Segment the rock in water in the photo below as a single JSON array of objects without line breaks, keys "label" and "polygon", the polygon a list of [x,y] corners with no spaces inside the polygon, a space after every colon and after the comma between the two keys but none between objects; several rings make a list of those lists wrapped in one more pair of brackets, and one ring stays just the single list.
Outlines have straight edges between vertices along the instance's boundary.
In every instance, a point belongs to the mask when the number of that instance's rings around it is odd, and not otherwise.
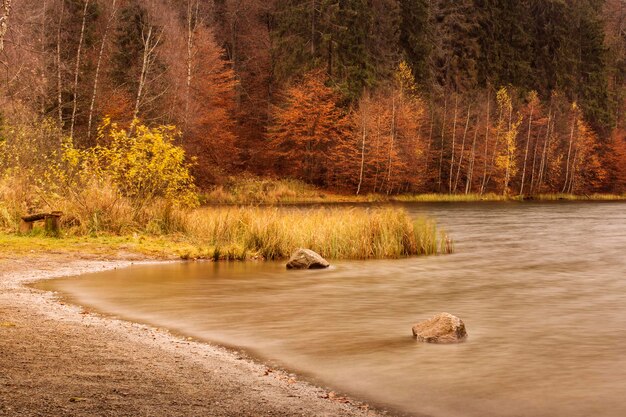
[{"label": "rock in water", "polygon": [[430,343],[458,343],[464,341],[467,337],[465,326],[461,319],[448,313],[441,313],[429,319],[415,324],[412,329],[413,335],[418,341]]},{"label": "rock in water", "polygon": [[304,249],[300,248],[295,252],[292,255],[287,264],[287,269],[321,269],[329,267],[330,265],[327,261],[314,251],[308,249]]}]

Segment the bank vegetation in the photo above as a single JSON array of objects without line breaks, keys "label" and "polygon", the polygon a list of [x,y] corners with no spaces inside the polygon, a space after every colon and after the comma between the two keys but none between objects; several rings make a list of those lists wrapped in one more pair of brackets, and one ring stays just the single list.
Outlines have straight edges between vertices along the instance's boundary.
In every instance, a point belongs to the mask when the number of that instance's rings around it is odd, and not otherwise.
[{"label": "bank vegetation", "polygon": [[[22,216],[38,212],[61,211],[62,240],[47,242],[41,230],[32,232],[36,238],[34,246],[61,248],[81,242],[84,248],[105,246],[160,255],[174,255],[184,258],[237,259],[279,259],[287,257],[298,247],[310,248],[331,259],[375,259],[450,252],[453,244],[445,234],[438,231],[433,221],[425,219],[414,220],[401,208],[331,208],[228,206],[199,206],[202,200],[190,171],[195,160],[186,158],[184,150],[175,144],[178,131],[172,126],[147,127],[137,122],[125,129],[105,120],[98,130],[99,145],[85,149],[77,149],[68,138],[54,147],[25,147],[18,141],[4,142],[0,148],[3,156],[0,174],[0,229],[13,235],[4,237],[5,248],[21,248],[26,241],[16,236]],[[56,137],[54,125],[50,124],[12,133],[13,137],[29,141],[34,137]],[[285,194],[295,196],[297,192],[287,187],[273,191],[277,198]],[[274,195],[262,187],[250,195],[263,194]],[[312,187],[301,186],[312,194],[317,193]]]}]

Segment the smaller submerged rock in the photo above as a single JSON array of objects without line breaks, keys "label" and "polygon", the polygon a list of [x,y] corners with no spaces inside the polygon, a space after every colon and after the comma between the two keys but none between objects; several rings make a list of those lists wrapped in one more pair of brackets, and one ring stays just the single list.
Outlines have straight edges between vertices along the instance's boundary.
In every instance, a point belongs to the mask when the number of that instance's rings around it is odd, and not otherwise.
[{"label": "smaller submerged rock", "polygon": [[315,252],[308,249],[304,249],[300,248],[294,252],[286,265],[287,269],[323,269],[329,267],[330,265],[325,259]]},{"label": "smaller submerged rock", "polygon": [[456,343],[463,342],[467,337],[465,326],[461,319],[451,314],[443,312],[427,320],[422,321],[414,325],[412,328],[413,335],[418,341],[430,343]]}]

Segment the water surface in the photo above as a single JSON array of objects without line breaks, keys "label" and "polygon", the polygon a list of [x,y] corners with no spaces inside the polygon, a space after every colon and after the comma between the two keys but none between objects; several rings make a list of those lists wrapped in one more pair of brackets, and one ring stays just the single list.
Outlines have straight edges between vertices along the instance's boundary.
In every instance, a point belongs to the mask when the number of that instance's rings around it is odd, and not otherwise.
[{"label": "water surface", "polygon": [[[326,385],[414,415],[452,416],[626,416],[626,205],[622,203],[469,203],[405,205],[411,213],[433,215],[455,240],[455,255],[379,261],[336,262],[326,271],[285,271],[283,263],[186,263],[136,267],[47,282],[40,285],[63,292],[74,301],[108,313],[169,328],[197,338],[243,347],[256,355],[305,374]],[[445,310],[464,319],[470,336],[465,344],[443,346],[416,343],[411,336],[411,324]]]}]

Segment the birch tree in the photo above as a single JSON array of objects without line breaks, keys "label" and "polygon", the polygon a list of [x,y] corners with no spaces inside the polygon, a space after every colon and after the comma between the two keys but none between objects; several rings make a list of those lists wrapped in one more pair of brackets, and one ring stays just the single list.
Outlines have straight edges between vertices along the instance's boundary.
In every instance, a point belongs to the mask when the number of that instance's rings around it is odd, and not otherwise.
[{"label": "birch tree", "polygon": [[451,195],[452,191],[453,177],[454,162],[455,154],[455,149],[456,131],[458,107],[458,94],[455,94],[455,101],[453,121],[452,139],[451,148],[450,166],[449,179],[449,192]]},{"label": "birch tree", "polygon": [[8,24],[11,11],[11,0],[2,0],[2,7],[0,10],[0,52],[4,51],[4,39],[8,29]]},{"label": "birch tree", "polygon": [[531,134],[533,118],[533,112],[535,108],[538,104],[538,96],[536,92],[532,91],[529,95],[529,105],[528,126],[528,130],[526,143],[524,157],[522,173],[520,191],[519,195],[523,195],[526,171],[527,162],[531,138]]},{"label": "birch tree", "polygon": [[474,171],[474,167],[476,156],[476,145],[478,134],[478,130],[479,125],[477,121],[474,132],[469,162],[466,176],[466,180],[465,195],[469,194],[472,183]]},{"label": "birch tree", "polygon": [[565,179],[563,187],[561,191],[563,194],[567,190],[569,182],[570,170],[571,170],[570,165],[571,155],[572,149],[574,142],[574,134],[579,117],[577,104],[574,102],[572,105],[572,112],[573,120],[571,123],[571,128],[569,137],[568,146],[567,157],[565,167],[566,170],[565,175]]},{"label": "birch tree", "polygon": [[467,115],[466,122],[463,135],[460,155],[458,164],[457,171],[454,182],[453,193],[456,193],[458,183],[464,156],[465,146],[466,140],[470,119],[471,109],[471,105],[468,105]]},{"label": "birch tree", "polygon": [[540,162],[537,183],[536,191],[541,192],[547,166],[548,155],[549,145],[551,134],[551,130],[553,122],[553,103],[555,99],[556,94],[553,94],[550,99],[547,122],[546,127],[546,132],[543,144],[543,148]]},{"label": "birch tree", "polygon": [[196,55],[195,41],[196,37],[195,35],[199,24],[199,0],[188,0],[187,5],[187,13],[186,18],[187,22],[186,69],[185,100],[185,110],[184,123],[185,129],[187,128],[189,111],[191,98],[191,91],[193,74],[194,62]]},{"label": "birch tree", "polygon": [[74,75],[73,94],[72,113],[70,127],[70,136],[71,140],[74,140],[74,129],[76,120],[77,106],[78,90],[78,86],[80,70],[81,56],[84,40],[87,15],[89,4],[89,0],[85,0],[83,9],[81,29],[80,34],[76,57]]},{"label": "birch tree", "polygon": [[87,139],[89,140],[91,136],[94,112],[97,94],[98,90],[101,67],[103,57],[108,35],[115,21],[118,9],[117,4],[117,0],[112,0],[111,9],[111,13],[106,25],[102,39],[98,55],[93,85],[89,110],[88,119]]},{"label": "birch tree", "polygon": [[369,109],[370,99],[366,92],[366,95],[361,99],[360,104],[359,113],[360,113],[359,117],[361,125],[361,151],[360,160],[359,179],[356,192],[356,195],[359,195],[362,187],[363,181],[365,162],[365,155],[366,143],[368,135],[368,122],[367,118],[369,114]]},{"label": "birch tree", "polygon": [[151,68],[157,57],[157,49],[161,41],[163,33],[163,30],[157,27],[150,22],[143,21],[141,28],[142,56],[142,63],[133,113],[133,120],[137,119],[139,115],[141,105],[144,98],[146,88]]},{"label": "birch tree", "polygon": [[484,148],[484,156],[483,177],[481,182],[480,191],[481,196],[484,193],[486,184],[487,176],[488,152],[489,138],[490,116],[490,103],[489,88],[487,91],[487,102],[485,131]]},{"label": "birch tree", "polygon": [[64,122],[63,117],[62,77],[62,69],[63,63],[61,53],[61,36],[63,19],[64,11],[64,0],[60,0],[61,5],[60,8],[58,24],[57,28],[56,45],[56,55],[57,89],[57,103],[58,117],[59,127],[63,127]]}]

